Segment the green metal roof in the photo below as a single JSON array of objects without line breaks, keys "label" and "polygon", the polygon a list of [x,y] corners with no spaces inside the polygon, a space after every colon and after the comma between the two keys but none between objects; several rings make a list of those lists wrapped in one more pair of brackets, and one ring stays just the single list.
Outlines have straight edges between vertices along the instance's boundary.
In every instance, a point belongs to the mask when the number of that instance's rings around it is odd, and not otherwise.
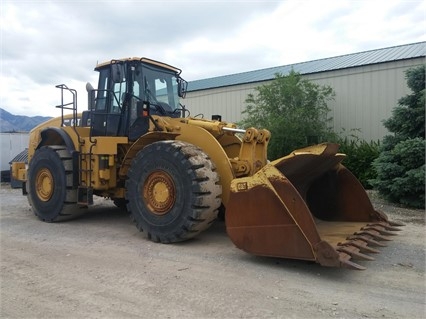
[{"label": "green metal roof", "polygon": [[426,56],[426,42],[420,42],[409,44],[367,51],[311,61],[263,69],[240,73],[192,81],[188,82],[188,92],[221,87],[272,80],[276,73],[284,74],[288,74],[292,69],[297,72],[303,74],[309,74],[336,70],[361,66],[365,65],[389,62]]}]

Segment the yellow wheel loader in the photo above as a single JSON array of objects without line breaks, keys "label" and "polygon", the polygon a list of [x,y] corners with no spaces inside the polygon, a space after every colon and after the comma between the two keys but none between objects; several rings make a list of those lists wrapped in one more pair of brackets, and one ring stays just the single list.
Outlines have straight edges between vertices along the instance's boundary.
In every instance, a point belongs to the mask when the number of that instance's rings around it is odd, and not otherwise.
[{"label": "yellow wheel loader", "polygon": [[54,118],[34,128],[30,134],[27,162],[12,162],[12,173],[14,178],[23,182],[23,192],[37,217],[45,222],[55,222],[72,218],[84,212],[92,204],[94,195],[111,199],[115,204],[128,210],[138,229],[154,242],[172,243],[189,239],[208,228],[217,217],[219,209],[225,209],[225,222],[228,235],[237,247],[252,254],[314,261],[325,266],[365,269],[353,261],[357,259],[373,259],[367,253],[379,252],[374,246],[382,246],[401,226],[389,221],[385,214],[377,211],[373,208],[365,191],[357,180],[341,163],[345,155],[338,153],[338,146],[334,144],[322,144],[294,151],[290,155],[271,162],[267,162],[267,146],[271,137],[268,130],[253,128],[242,130],[216,116],[211,120],[189,117],[189,111],[178,101],[185,96],[187,84],[180,76],[181,69],[148,58],[128,58],[109,61],[95,66],[100,75],[97,90],[87,83],[88,109],[77,114],[77,92],[62,84],[57,86],[61,92],[60,117]]}]

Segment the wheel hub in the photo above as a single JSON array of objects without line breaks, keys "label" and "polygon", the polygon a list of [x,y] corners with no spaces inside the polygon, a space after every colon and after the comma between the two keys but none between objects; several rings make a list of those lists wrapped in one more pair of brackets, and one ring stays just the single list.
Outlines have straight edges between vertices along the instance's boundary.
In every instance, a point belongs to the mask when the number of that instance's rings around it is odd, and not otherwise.
[{"label": "wheel hub", "polygon": [[40,200],[46,202],[50,200],[52,196],[54,189],[54,181],[53,177],[51,173],[48,169],[44,168],[45,169],[42,169],[37,173],[35,182],[37,195]]},{"label": "wheel hub", "polygon": [[143,189],[143,197],[148,207],[154,215],[163,215],[167,213],[173,206],[175,202],[175,186],[173,181],[169,174],[163,171],[155,171],[149,175],[145,182]]}]

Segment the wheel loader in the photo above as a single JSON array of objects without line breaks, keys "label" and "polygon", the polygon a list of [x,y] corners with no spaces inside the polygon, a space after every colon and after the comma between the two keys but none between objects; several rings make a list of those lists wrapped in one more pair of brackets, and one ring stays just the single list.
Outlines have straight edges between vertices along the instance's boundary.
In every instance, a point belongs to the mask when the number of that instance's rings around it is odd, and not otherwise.
[{"label": "wheel loader", "polygon": [[77,113],[77,91],[62,84],[57,86],[61,93],[60,116],[39,125],[30,132],[27,162],[12,162],[12,173],[14,178],[23,182],[23,192],[37,217],[46,222],[56,222],[73,218],[85,212],[96,196],[110,199],[118,206],[128,210],[137,227],[151,242],[172,243],[190,239],[208,228],[217,218],[219,209],[224,211],[227,234],[237,247],[251,254],[314,261],[324,266],[364,269],[356,260],[372,260],[370,253],[378,253],[377,246],[383,246],[402,225],[389,221],[385,214],[374,209],[365,191],[357,179],[341,163],[345,155],[338,152],[338,145],[327,143],[312,146],[294,151],[289,155],[271,162],[267,158],[267,148],[271,135],[268,130],[252,128],[244,130],[213,115],[211,120],[190,116],[189,111],[180,102],[187,90],[187,83],[180,75],[181,69],[151,59],[135,57],[108,61],[97,65],[94,70],[100,73],[96,90],[88,82],[88,107],[82,113]]}]

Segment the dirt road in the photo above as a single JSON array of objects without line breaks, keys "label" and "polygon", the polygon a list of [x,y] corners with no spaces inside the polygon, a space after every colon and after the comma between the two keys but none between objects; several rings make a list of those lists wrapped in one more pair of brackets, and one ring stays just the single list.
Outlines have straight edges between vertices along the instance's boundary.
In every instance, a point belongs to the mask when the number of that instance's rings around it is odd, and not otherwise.
[{"label": "dirt road", "polygon": [[213,227],[197,238],[188,242],[170,245],[156,244],[147,241],[131,222],[127,214],[112,206],[109,201],[100,200],[98,208],[91,208],[86,215],[74,221],[52,224],[40,222],[32,213],[20,190],[12,190],[4,183],[0,190],[1,212],[0,220],[1,242],[1,318],[422,318],[426,317],[425,298],[425,237],[424,212],[387,207],[391,218],[407,223],[403,230],[388,247],[382,248],[375,261],[360,263],[368,267],[365,271],[325,268],[312,263],[251,256],[235,248],[226,235],[223,222],[216,222]]}]

